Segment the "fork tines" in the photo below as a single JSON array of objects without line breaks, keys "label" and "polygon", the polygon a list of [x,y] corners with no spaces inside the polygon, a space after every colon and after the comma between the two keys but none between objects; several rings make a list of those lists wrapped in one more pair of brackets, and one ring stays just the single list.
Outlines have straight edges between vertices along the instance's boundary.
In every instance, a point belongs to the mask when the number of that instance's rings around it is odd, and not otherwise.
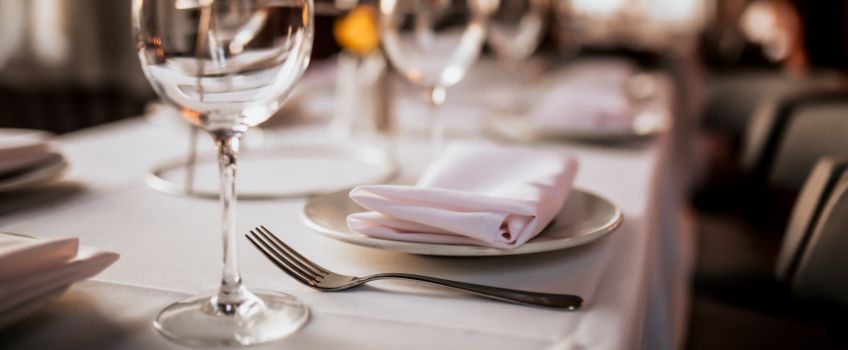
[{"label": "fork tines", "polygon": [[250,233],[245,235],[251,243],[255,246],[271,261],[285,272],[300,282],[310,286],[315,287],[325,276],[331,273],[319,265],[307,259],[285,243],[263,226],[259,226],[250,231]]}]

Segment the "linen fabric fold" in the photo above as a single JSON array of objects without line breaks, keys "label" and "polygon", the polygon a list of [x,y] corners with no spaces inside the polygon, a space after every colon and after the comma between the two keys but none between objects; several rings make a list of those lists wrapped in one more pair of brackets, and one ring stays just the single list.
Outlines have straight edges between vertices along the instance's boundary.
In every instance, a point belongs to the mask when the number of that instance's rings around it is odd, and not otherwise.
[{"label": "linen fabric fold", "polygon": [[75,282],[89,278],[99,273],[119,258],[118,254],[79,246],[78,238],[67,238],[43,240],[4,234],[0,234],[0,312],[10,310],[17,306],[58,289],[66,287]]},{"label": "linen fabric fold", "polygon": [[348,226],[354,232],[375,238],[426,243],[479,245],[508,249],[520,246],[540,233],[560,211],[570,191],[578,167],[576,158],[572,156],[520,147],[510,147],[487,144],[453,143],[427,169],[415,186],[389,185],[370,185],[357,187],[349,193],[352,200],[371,211],[353,214],[348,217]]}]

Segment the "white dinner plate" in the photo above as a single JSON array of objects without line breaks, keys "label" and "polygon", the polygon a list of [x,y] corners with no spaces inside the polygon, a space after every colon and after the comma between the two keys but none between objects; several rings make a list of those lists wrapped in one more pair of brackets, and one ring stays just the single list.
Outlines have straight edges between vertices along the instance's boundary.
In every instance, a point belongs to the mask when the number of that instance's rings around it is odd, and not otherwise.
[{"label": "white dinner plate", "polygon": [[496,256],[526,254],[550,251],[573,247],[593,242],[615,231],[623,222],[623,214],[619,208],[604,198],[591,193],[576,189],[571,192],[559,213],[552,224],[537,236],[521,246],[511,249],[506,249],[469,245],[453,245],[409,242],[379,239],[352,232],[348,229],[346,220],[348,215],[366,210],[351,200],[348,195],[349,191],[345,190],[317,196],[310,198],[303,209],[303,217],[307,225],[321,234],[344,242],[367,247],[415,254],[447,256]]},{"label": "white dinner plate", "polygon": [[7,192],[49,182],[58,178],[66,169],[68,165],[64,157],[58,153],[50,153],[44,160],[33,166],[27,167],[18,171],[7,172],[0,177],[0,192]]}]

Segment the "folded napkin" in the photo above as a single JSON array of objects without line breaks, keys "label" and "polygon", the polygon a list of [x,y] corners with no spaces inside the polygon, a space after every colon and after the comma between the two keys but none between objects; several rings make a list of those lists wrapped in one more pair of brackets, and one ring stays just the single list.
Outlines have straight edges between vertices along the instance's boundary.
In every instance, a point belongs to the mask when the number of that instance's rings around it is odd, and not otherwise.
[{"label": "folded napkin", "polygon": [[349,195],[355,202],[372,211],[353,214],[348,217],[348,225],[351,230],[368,236],[385,239],[431,243],[480,245],[501,248],[516,248],[539,234],[558,213],[570,191],[578,167],[575,157],[537,151],[526,148],[508,147],[485,144],[455,143],[450,146],[428,168],[415,186],[385,185],[372,185],[357,187]]},{"label": "folded napkin", "polygon": [[636,67],[627,61],[605,60],[578,64],[555,76],[553,85],[541,98],[540,103],[529,113],[532,126],[541,131],[549,130],[619,132],[632,130],[640,105],[629,94],[627,88],[628,79],[638,73]]},{"label": "folded napkin", "polygon": [[0,312],[4,312],[29,301],[75,282],[92,277],[113,263],[119,256],[115,253],[96,250],[79,246],[77,238],[70,238],[43,240],[4,234],[0,234]]},{"label": "folded napkin", "polygon": [[52,135],[42,131],[18,129],[0,129],[0,175],[5,174],[23,169],[27,169],[37,165],[47,160],[54,154],[51,150],[50,140]]}]

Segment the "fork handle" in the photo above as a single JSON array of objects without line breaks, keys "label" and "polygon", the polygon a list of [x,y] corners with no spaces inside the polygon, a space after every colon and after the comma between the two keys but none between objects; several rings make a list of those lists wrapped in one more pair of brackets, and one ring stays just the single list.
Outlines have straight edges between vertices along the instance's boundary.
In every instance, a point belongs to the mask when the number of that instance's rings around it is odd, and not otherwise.
[{"label": "fork handle", "polygon": [[573,310],[580,308],[583,303],[583,299],[575,295],[544,293],[518,290],[461,282],[426,276],[403,273],[382,273],[363,278],[359,281],[362,283],[379,279],[401,279],[418,281],[442,286],[501,301],[518,304]]}]

